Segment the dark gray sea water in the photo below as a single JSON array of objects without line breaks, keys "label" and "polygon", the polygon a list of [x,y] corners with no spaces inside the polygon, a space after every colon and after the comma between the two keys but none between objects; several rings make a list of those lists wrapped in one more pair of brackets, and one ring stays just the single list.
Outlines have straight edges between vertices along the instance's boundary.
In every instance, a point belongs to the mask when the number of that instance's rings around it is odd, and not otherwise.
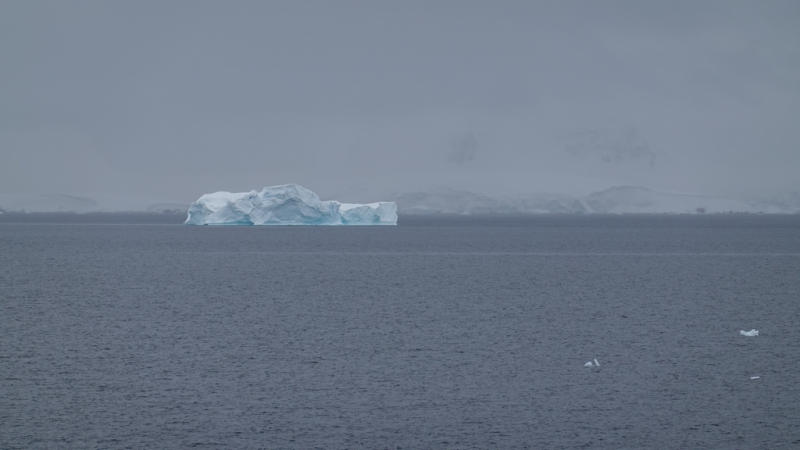
[{"label": "dark gray sea water", "polygon": [[[398,227],[189,227],[137,217],[97,219],[33,216],[0,219],[0,449],[91,448],[393,449],[640,448],[767,449],[800,448],[800,216],[675,216],[402,217]],[[759,329],[759,337],[741,337],[739,330]],[[600,368],[583,367],[596,357]]]}]

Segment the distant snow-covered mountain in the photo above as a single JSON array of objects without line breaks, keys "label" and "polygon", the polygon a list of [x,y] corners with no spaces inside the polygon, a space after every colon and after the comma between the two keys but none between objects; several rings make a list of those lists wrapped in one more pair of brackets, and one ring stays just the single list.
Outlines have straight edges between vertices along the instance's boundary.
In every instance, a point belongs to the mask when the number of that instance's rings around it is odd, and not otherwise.
[{"label": "distant snow-covered mountain", "polygon": [[130,196],[116,196],[109,194],[94,195],[91,197],[60,194],[26,194],[0,194],[0,211],[11,212],[25,212],[29,213],[60,212],[82,213],[97,212],[187,212],[188,204],[179,203],[144,197]]},{"label": "distant snow-covered mountain", "polygon": [[579,200],[571,196],[560,194],[540,194],[509,196],[496,196],[456,190],[445,187],[438,187],[431,190],[400,194],[391,199],[397,203],[399,213],[412,214],[435,214],[439,213],[462,214],[531,213],[583,213],[588,212],[583,203]]},{"label": "distant snow-covered mountain", "polygon": [[786,192],[765,197],[761,197],[757,199],[757,202],[764,203],[796,209],[800,209],[800,191],[794,191],[790,192]]},{"label": "distant snow-covered mountain", "polygon": [[594,212],[618,214],[633,213],[750,213],[789,214],[798,212],[798,208],[793,208],[762,203],[750,202],[704,195],[660,192],[641,187],[629,187],[613,187],[603,191],[591,194],[584,199]]},{"label": "distant snow-covered mountain", "polygon": [[614,187],[594,193],[582,198],[557,193],[523,194],[512,196],[496,196],[455,190],[443,187],[422,191],[396,195],[393,199],[398,205],[399,214],[422,214],[441,213],[464,214],[499,213],[581,213],[630,214],[667,213],[687,214],[710,213],[749,213],[790,214],[800,212],[800,208],[756,202],[750,202],[704,195],[661,192],[642,187]]},{"label": "distant snow-covered mountain", "polygon": [[188,205],[180,203],[157,203],[147,207],[146,212],[165,213],[184,213],[188,211]]},{"label": "distant snow-covered mountain", "polygon": [[0,194],[0,210],[7,212],[75,212],[79,213],[90,212],[98,208],[98,204],[95,200],[88,198],[70,195],[56,194]]}]

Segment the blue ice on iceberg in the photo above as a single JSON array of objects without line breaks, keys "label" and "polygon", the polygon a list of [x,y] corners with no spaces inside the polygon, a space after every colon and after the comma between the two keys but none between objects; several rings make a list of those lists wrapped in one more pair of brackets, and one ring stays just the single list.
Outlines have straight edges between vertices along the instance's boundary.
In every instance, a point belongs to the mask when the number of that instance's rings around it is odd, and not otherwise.
[{"label": "blue ice on iceberg", "polygon": [[218,192],[204,195],[190,205],[185,225],[397,225],[397,205],[393,202],[380,202],[365,204],[352,204],[335,201],[321,201],[314,192],[295,184],[266,187],[260,192],[254,191],[242,193]]}]

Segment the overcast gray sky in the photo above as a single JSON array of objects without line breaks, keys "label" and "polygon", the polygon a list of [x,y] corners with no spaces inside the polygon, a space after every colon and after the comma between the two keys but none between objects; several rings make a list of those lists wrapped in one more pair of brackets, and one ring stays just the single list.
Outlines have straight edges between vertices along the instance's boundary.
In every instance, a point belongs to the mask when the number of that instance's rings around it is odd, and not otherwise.
[{"label": "overcast gray sky", "polygon": [[238,1],[0,1],[0,193],[132,194],[188,201],[217,190],[241,191],[296,181],[326,197],[407,188],[438,183],[477,190],[558,191],[589,178],[659,189],[733,196],[800,189],[800,1],[752,1],[393,1]]}]

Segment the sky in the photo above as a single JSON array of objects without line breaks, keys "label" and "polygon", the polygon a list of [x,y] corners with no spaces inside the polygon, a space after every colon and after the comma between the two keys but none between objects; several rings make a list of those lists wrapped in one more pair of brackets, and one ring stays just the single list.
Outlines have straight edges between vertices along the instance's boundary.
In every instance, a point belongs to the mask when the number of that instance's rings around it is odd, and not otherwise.
[{"label": "sky", "polygon": [[0,192],[134,195],[186,202],[212,191],[247,191],[277,184],[299,183],[326,198],[354,201],[381,200],[366,197],[439,185],[480,192],[512,193],[589,191],[607,185],[629,185],[740,198],[800,190],[800,2],[794,1],[400,1],[60,1],[0,1]]}]

